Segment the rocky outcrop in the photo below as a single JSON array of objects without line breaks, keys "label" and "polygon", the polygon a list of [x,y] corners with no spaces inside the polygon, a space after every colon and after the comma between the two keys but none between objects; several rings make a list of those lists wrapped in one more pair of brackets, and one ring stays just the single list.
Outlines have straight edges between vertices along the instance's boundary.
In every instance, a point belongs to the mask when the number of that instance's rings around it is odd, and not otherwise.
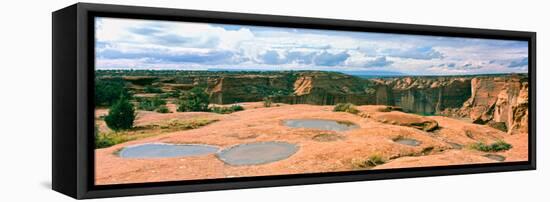
[{"label": "rocky outcrop", "polygon": [[293,79],[288,77],[290,75],[282,74],[280,75],[241,75],[227,76],[220,78],[211,79],[208,83],[209,83],[208,91],[210,95],[212,103],[223,104],[227,104],[241,102],[247,102],[260,101],[267,97],[272,97],[287,96],[293,94],[292,87]]},{"label": "rocky outcrop", "polygon": [[403,77],[405,78],[383,79],[379,79],[378,81],[390,87],[393,95],[393,101],[390,101],[386,104],[400,106],[407,112],[416,113],[426,115],[440,114],[441,111],[450,108],[458,108],[462,106],[464,102],[470,97],[470,90],[471,86],[470,82],[470,78],[450,77]]},{"label": "rocky outcrop", "polygon": [[369,80],[365,80],[352,76],[336,73],[329,73],[319,72],[314,74],[308,73],[299,73],[293,85],[294,86],[292,95],[275,97],[275,100],[281,102],[293,104],[305,104],[328,105],[333,105],[339,103],[345,103],[349,102],[357,105],[372,104],[384,104],[388,102],[388,87]]},{"label": "rocky outcrop", "polygon": [[385,104],[391,101],[392,94],[390,89],[386,86],[379,83],[351,76],[338,73],[326,72],[300,72],[296,73],[286,73],[271,75],[250,75],[228,76],[216,79],[209,84],[209,91],[211,95],[211,102],[215,103],[224,104],[239,102],[260,101],[265,98],[269,98],[276,102],[296,104],[335,105],[333,104],[350,102],[358,105],[369,104]]},{"label": "rocky outcrop", "polygon": [[[339,103],[352,103],[356,105],[378,105],[397,106],[405,112],[426,115],[440,115],[471,119],[474,123],[485,124],[510,133],[518,132],[526,133],[528,129],[528,81],[526,75],[462,76],[415,76],[388,78],[366,79],[335,72],[309,71],[284,71],[278,72],[180,72],[170,76],[167,72],[157,76],[151,74],[126,76],[120,77],[129,83],[130,88],[141,89],[146,85],[161,86],[165,93],[174,90],[185,91],[197,86],[205,87],[210,96],[210,102],[217,104],[228,104],[242,102],[253,102],[270,99],[274,102],[293,104],[333,105]],[[102,78],[109,79],[117,78],[110,75]]]},{"label": "rocky outcrop", "polygon": [[374,119],[379,122],[389,124],[409,127],[429,132],[438,129],[438,122],[432,119],[425,117],[417,115],[400,112],[388,112],[386,113],[375,113],[370,117]]},{"label": "rocky outcrop", "polygon": [[527,78],[519,75],[515,75],[507,77],[480,77],[472,79],[472,95],[457,112],[461,115],[466,115],[474,121],[474,123],[485,124],[492,126],[500,126],[499,129],[506,128],[509,133],[517,132],[526,133],[528,125],[528,82]]}]

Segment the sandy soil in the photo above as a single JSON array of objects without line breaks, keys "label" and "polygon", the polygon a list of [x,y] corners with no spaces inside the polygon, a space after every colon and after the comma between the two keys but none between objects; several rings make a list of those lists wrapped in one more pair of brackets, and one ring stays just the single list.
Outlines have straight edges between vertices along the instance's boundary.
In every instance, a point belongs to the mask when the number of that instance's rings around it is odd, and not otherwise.
[{"label": "sandy soil", "polygon": [[[378,155],[386,159],[387,163],[368,169],[380,169],[482,163],[499,163],[484,156],[486,153],[468,149],[468,145],[480,141],[490,143],[501,138],[514,146],[511,150],[495,153],[506,157],[506,161],[527,161],[527,134],[510,135],[490,127],[439,116],[421,117],[422,120],[431,119],[438,122],[439,129],[429,132],[410,127],[391,124],[402,121],[399,117],[404,112],[380,112],[379,109],[385,106],[360,106],[363,116],[340,112],[332,112],[333,106],[293,105],[281,105],[277,107],[264,108],[260,103],[245,103],[246,110],[224,115],[200,112],[159,114],[154,112],[140,112],[136,121],[137,125],[170,119],[188,119],[209,116],[214,116],[221,121],[192,130],[179,131],[124,143],[95,151],[96,155],[96,184],[112,184],[169,181],[250,176],[291,174],[304,173],[346,171],[360,169],[353,164],[358,160],[364,160],[373,155]],[[154,159],[124,159],[117,156],[116,152],[127,146],[153,142],[206,144],[218,146],[222,149],[239,144],[264,141],[282,141],[298,145],[300,149],[290,158],[267,164],[251,166],[231,166],[223,163],[212,154],[203,156]],[[321,119],[353,122],[361,128],[341,132],[324,131],[312,129],[290,128],[282,124],[285,119]],[[418,146],[401,145],[392,141],[398,137],[415,139],[422,143]],[[318,141],[312,137],[323,133],[341,136],[333,141]],[[382,121],[369,117],[377,117],[383,113],[392,113],[391,120]],[[107,111],[101,109],[96,111],[96,117]],[[405,117],[409,120],[411,115],[406,113]],[[460,145],[464,147],[460,149],[455,146]]]}]

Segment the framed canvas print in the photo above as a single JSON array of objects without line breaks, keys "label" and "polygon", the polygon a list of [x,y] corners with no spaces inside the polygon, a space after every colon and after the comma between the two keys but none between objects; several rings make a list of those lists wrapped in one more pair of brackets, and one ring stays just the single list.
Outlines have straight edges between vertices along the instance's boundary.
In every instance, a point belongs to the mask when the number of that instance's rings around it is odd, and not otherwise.
[{"label": "framed canvas print", "polygon": [[526,32],[341,20],[158,8],[79,3],[53,12],[53,189],[76,198],[89,198],[322,183],[524,170],[535,170],[535,32]]}]

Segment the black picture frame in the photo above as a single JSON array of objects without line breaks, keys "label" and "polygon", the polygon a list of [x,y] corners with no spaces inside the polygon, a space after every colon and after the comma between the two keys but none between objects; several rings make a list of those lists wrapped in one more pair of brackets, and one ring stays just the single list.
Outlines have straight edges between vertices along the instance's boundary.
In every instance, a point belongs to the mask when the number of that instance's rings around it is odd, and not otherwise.
[{"label": "black picture frame", "polygon": [[[536,170],[536,32],[528,32],[436,26],[390,23],[266,15],[160,8],[78,3],[52,13],[52,76],[53,99],[52,136],[52,189],[77,199],[122,196],[187,192],[310,184],[434,176],[496,172],[528,170]],[[115,185],[94,185],[94,84],[94,53],[93,20],[95,16],[197,22],[202,22],[287,27],[411,34],[423,35],[469,37],[478,38],[519,40],[528,41],[529,112],[529,153],[527,162],[517,162],[411,168],[330,173],[298,174],[292,175],[247,177],[231,179],[214,179]]]}]

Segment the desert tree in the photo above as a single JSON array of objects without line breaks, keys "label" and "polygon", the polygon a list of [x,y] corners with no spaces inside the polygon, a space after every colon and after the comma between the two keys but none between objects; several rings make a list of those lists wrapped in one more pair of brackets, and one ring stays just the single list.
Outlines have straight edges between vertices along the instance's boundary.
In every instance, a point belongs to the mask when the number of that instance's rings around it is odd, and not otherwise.
[{"label": "desert tree", "polygon": [[199,87],[195,87],[190,90],[185,92],[184,92],[179,101],[177,111],[181,112],[200,111],[209,111],[208,107],[209,103],[209,96],[206,92],[204,88]]},{"label": "desert tree", "polygon": [[108,115],[104,119],[108,127],[116,131],[130,129],[132,129],[135,118],[135,110],[133,105],[126,96],[121,95],[119,99],[110,107]]}]

